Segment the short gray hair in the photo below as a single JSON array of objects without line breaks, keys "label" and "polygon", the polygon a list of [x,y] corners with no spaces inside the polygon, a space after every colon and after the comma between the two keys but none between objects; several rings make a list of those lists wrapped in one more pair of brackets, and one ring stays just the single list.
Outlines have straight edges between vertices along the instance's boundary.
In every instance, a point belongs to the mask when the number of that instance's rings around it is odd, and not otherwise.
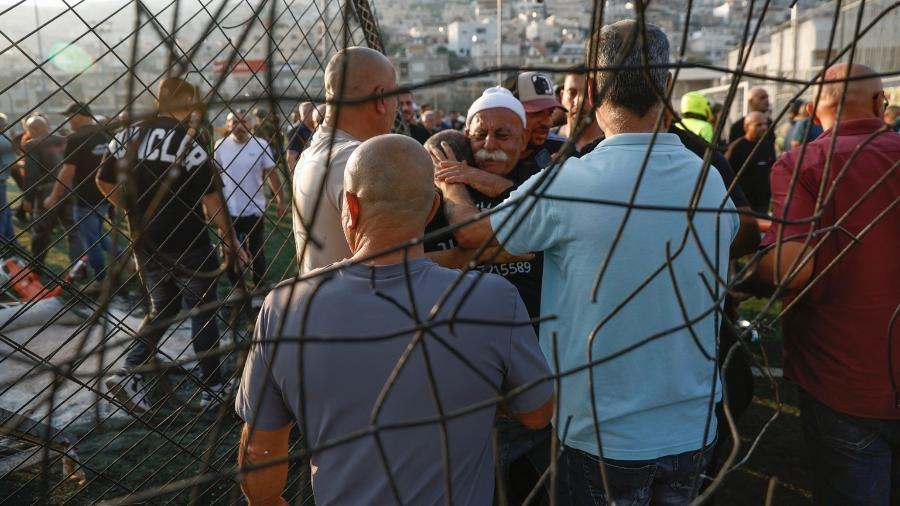
[{"label": "short gray hair", "polygon": [[[627,108],[643,118],[654,106],[660,103],[659,96],[664,96],[667,82],[668,69],[664,67],[648,68],[649,82],[641,68],[643,64],[642,57],[646,46],[647,62],[651,65],[666,65],[669,61],[669,42],[664,32],[658,26],[646,23],[646,41],[639,32],[635,35],[635,41],[628,53],[620,64],[634,69],[597,71],[595,75],[597,94],[604,90],[597,103],[604,102]],[[604,26],[594,37],[597,49],[595,66],[599,68],[615,66],[618,54],[629,40],[634,30],[641,30],[641,25],[634,20],[628,19]]]}]

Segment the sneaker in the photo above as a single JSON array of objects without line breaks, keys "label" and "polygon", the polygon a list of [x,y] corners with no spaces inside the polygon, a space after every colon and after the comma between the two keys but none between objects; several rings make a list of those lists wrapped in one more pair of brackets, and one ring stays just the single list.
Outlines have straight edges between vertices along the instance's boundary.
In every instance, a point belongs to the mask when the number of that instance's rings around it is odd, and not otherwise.
[{"label": "sneaker", "polygon": [[142,374],[134,374],[126,372],[121,372],[113,375],[106,379],[105,383],[110,393],[128,409],[134,413],[141,414],[149,411],[150,407],[147,397],[147,387],[144,381]]},{"label": "sneaker", "polygon": [[215,409],[223,402],[229,399],[232,393],[232,385],[231,381],[226,383],[213,385],[203,389],[201,392],[200,406],[205,410]]}]

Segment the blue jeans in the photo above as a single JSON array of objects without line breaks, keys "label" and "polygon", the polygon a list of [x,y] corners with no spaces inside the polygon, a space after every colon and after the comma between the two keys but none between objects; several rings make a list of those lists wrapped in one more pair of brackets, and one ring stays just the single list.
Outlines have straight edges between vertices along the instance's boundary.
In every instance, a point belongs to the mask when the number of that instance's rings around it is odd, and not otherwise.
[{"label": "blue jeans", "polygon": [[[182,310],[191,310],[201,305],[207,305],[217,299],[217,277],[209,278],[190,275],[188,271],[195,270],[186,266],[201,264],[200,271],[213,271],[218,268],[218,261],[215,254],[210,251],[189,252],[183,259],[182,269],[167,267],[151,259],[139,259],[142,282],[150,295],[151,311],[143,320],[136,343],[126,358],[126,369],[132,369],[143,364],[155,355],[160,340],[168,328],[157,326],[158,322],[173,318]],[[218,347],[219,333],[214,308],[191,316],[192,343],[195,353],[199,356]],[[205,385],[211,386],[223,383],[218,355],[198,358],[202,379]]]},{"label": "blue jeans", "polygon": [[0,183],[0,239],[4,242],[13,242],[15,235],[12,223],[12,213],[7,198],[7,192],[6,181],[2,180]]},{"label": "blue jeans", "polygon": [[[75,204],[73,217],[78,225],[78,232],[83,243],[84,251],[88,258],[88,262],[97,280],[105,278],[105,257],[112,250],[112,242],[108,233],[104,233],[103,226],[108,209],[108,204],[100,204],[95,208]],[[115,255],[119,253],[116,247]]]},{"label": "blue jeans", "polygon": [[803,390],[798,388],[803,430],[814,473],[813,497],[815,505],[870,506],[886,506],[900,502],[900,420],[870,419],[852,416],[834,410],[820,402]]},{"label": "blue jeans", "polygon": [[[616,506],[687,505],[698,493],[701,483],[700,474],[707,468],[714,446],[714,442],[703,449],[641,461],[604,460],[610,491]],[[562,506],[607,505],[611,503],[605,494],[601,477],[598,457],[564,445],[558,466],[557,505]]]}]

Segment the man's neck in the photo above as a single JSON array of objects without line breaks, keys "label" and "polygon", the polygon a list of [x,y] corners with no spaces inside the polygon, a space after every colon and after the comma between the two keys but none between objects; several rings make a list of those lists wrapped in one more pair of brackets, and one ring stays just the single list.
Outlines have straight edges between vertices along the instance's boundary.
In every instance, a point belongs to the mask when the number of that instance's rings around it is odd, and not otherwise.
[{"label": "man's neck", "polygon": [[[396,264],[421,258],[425,256],[424,246],[421,243],[404,248],[397,248],[398,245],[410,242],[414,238],[410,237],[405,239],[398,239],[395,241],[381,241],[370,243],[366,243],[356,250],[352,258],[353,260],[360,261],[366,264],[379,266]],[[380,255],[379,253],[390,250],[394,251]]]},{"label": "man's neck", "polygon": [[386,221],[379,224],[374,223],[367,225],[363,225],[363,229],[358,229],[354,237],[349,240],[351,248],[354,252],[352,259],[373,265],[388,265],[400,263],[406,260],[412,260],[425,256],[424,245],[420,242],[405,248],[398,248],[399,245],[407,244],[422,236],[424,232],[424,226],[420,229],[414,229],[407,224],[401,224],[395,221],[390,223]]},{"label": "man's neck", "polygon": [[609,113],[612,117],[613,121],[604,121],[602,127],[603,132],[609,137],[620,134],[627,133],[652,133],[657,130],[658,125],[661,132],[665,131],[665,122],[659,122],[659,111],[658,107],[653,107],[643,116],[638,116],[626,108],[622,107],[617,107],[613,109],[612,106],[603,105],[598,111],[598,118],[600,118],[599,111],[603,111]]},{"label": "man's neck", "polygon": [[323,124],[326,127],[338,129],[346,133],[355,139],[360,141],[364,141],[386,132],[378,132],[372,125],[373,123],[372,118],[366,117],[362,114],[358,114],[349,108],[341,112],[339,121],[335,121],[336,115],[333,113],[329,114]]},{"label": "man's neck", "polygon": [[251,136],[245,136],[243,139],[233,134],[229,135],[233,141],[239,144],[245,144],[250,140]]},{"label": "man's neck", "polygon": [[173,111],[171,112],[162,112],[158,113],[158,116],[168,118],[174,119],[181,123],[185,123],[186,125],[186,120],[191,113],[188,111],[181,112],[177,111]]}]

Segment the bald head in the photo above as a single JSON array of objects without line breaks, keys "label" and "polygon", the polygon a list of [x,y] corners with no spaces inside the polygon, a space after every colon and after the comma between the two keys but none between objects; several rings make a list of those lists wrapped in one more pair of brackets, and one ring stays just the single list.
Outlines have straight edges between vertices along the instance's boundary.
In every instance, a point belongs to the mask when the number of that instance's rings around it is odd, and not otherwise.
[{"label": "bald head", "polygon": [[31,116],[25,120],[25,129],[31,138],[37,138],[45,136],[49,133],[49,125],[46,119],[40,116]]},{"label": "bald head", "polygon": [[435,196],[433,162],[426,149],[411,137],[393,134],[388,134],[375,137],[364,142],[353,153],[347,163],[344,178],[344,189],[359,200],[359,222],[363,223],[376,221],[390,225],[401,223],[421,227],[410,238],[420,235],[425,226]]},{"label": "bald head", "polygon": [[[826,70],[824,77],[825,83],[822,88],[820,103],[827,106],[837,106],[846,91],[845,107],[849,104],[858,104],[871,105],[874,95],[882,91],[882,81],[871,68],[864,65],[855,64],[851,65],[843,63],[831,67]],[[850,81],[834,82],[827,81],[838,81],[849,78],[856,78]]]},{"label": "bald head", "polygon": [[751,111],[745,116],[744,121],[745,139],[756,142],[763,137],[768,129],[768,119],[766,115],[761,112],[755,111]]},{"label": "bald head", "polygon": [[[326,111],[323,124],[327,127],[339,128],[361,141],[389,132],[397,109],[397,96],[378,96],[397,90],[396,74],[390,61],[382,54],[372,49],[361,47],[351,47],[339,51],[330,59],[325,72]],[[361,100],[367,97],[377,97],[358,103],[340,105],[341,113],[337,115],[338,107],[333,101],[344,100]]]},{"label": "bald head", "polygon": [[821,84],[821,92],[815,113],[825,129],[831,128],[835,123],[837,111],[844,96],[843,109],[841,117],[842,121],[873,118],[881,118],[884,112],[884,96],[882,82],[873,69],[865,65],[841,63],[828,68],[823,77],[824,84]]},{"label": "bald head", "polygon": [[770,106],[768,93],[765,88],[759,87],[753,87],[748,94],[748,103],[750,110],[764,113],[769,111]]},{"label": "bald head", "polygon": [[299,120],[308,127],[312,127],[313,123],[313,116],[315,108],[314,104],[311,102],[304,102],[299,105],[298,110],[299,116]]},{"label": "bald head", "polygon": [[363,47],[349,47],[338,52],[330,59],[325,71],[325,83],[326,99],[332,100],[340,96],[346,99],[356,99],[372,95],[375,87],[392,88],[395,83],[395,73],[391,62],[381,53],[372,49]]}]

